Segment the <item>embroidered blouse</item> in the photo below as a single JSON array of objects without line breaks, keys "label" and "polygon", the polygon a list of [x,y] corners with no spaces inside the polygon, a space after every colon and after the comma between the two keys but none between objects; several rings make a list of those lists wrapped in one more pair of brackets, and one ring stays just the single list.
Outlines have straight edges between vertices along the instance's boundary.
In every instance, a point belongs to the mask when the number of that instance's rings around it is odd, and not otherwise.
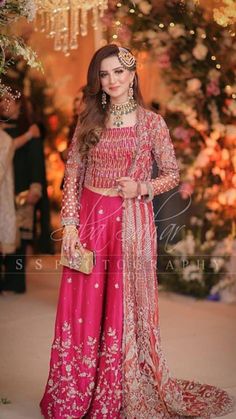
[{"label": "embroidered blouse", "polygon": [[131,127],[115,128],[109,128],[102,131],[99,142],[90,152],[88,158],[87,167],[85,175],[85,184],[98,188],[115,188],[117,185],[115,180],[123,176],[128,176],[129,169],[135,156],[135,152],[137,148],[137,139],[136,126]]},{"label": "embroidered blouse", "polygon": [[[101,133],[99,142],[95,147],[91,149],[86,163],[80,157],[78,149],[77,136],[77,128],[73,137],[66,164],[61,216],[63,225],[67,225],[72,224],[79,225],[79,206],[80,196],[83,184],[89,185],[98,188],[111,188],[116,187],[116,179],[125,176],[129,176],[129,168],[136,163],[138,166],[136,172],[139,176],[134,180],[149,181],[154,195],[168,191],[178,185],[179,181],[179,170],[175,155],[174,149],[166,123],[162,117],[150,111],[144,111],[148,113],[148,123],[144,144],[139,144],[141,140],[142,135],[138,134],[138,123],[132,127],[110,128],[104,129]],[[158,168],[158,177],[151,179],[152,167],[155,158]]]}]

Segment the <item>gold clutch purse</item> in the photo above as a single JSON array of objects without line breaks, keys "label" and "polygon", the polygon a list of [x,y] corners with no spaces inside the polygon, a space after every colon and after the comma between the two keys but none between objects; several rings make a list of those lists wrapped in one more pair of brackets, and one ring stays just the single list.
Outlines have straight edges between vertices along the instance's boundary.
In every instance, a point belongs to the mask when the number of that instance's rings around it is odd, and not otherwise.
[{"label": "gold clutch purse", "polygon": [[73,259],[74,260],[69,260],[62,250],[61,259],[60,261],[61,265],[65,266],[85,274],[90,274],[92,271],[96,263],[96,255],[94,251],[91,251],[87,249],[84,249],[84,255],[80,252],[79,248],[75,248],[75,255]]}]

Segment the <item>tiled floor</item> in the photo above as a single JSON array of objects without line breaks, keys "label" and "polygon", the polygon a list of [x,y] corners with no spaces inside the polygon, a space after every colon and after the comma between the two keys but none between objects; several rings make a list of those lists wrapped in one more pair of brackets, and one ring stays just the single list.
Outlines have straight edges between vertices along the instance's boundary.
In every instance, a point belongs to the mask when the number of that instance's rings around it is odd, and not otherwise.
[{"label": "tiled floor", "polygon": [[[0,419],[41,419],[38,406],[47,378],[51,342],[53,335],[55,312],[60,276],[60,268],[56,269],[56,257],[48,256],[39,261],[31,260],[28,267],[28,292],[24,295],[16,295],[9,293],[0,296],[0,340],[0,398],[8,398],[12,403],[5,405],[0,405]],[[236,305],[229,305],[205,301],[201,301],[172,294],[160,293],[160,316],[162,340],[162,344],[172,375],[181,378],[187,378],[219,386],[226,389],[236,396]],[[236,412],[227,416],[227,419],[236,419]]]}]

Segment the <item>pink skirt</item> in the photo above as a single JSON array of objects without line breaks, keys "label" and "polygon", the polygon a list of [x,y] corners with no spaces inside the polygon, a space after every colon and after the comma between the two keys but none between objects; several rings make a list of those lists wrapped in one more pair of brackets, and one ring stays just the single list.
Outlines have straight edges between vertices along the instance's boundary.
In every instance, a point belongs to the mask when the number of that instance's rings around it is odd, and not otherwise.
[{"label": "pink skirt", "polygon": [[[129,418],[181,419],[189,417],[210,418],[233,411],[234,399],[224,391],[213,386],[186,380],[171,378],[161,347],[158,318],[158,302],[156,276],[154,272],[150,273],[151,283],[144,283],[142,270],[135,279],[131,274],[124,282],[125,272],[124,255],[122,251],[122,208],[123,200],[119,197],[107,197],[83,188],[81,197],[80,224],[79,236],[84,246],[96,252],[96,266],[89,276],[67,268],[63,269],[56,319],[54,340],[52,346],[49,375],[44,395],[39,406],[44,418],[59,419],[97,418],[102,419]],[[153,294],[149,297],[155,302],[154,312],[155,317],[150,317],[152,327],[150,337],[145,335],[146,330],[142,329],[142,313],[138,318],[138,309],[142,301],[136,298],[144,296],[147,289]],[[144,286],[143,292],[135,293],[136,282]],[[141,350],[137,352],[137,342],[149,342],[147,346],[141,344]],[[129,340],[124,341],[127,336],[127,321],[129,325]],[[125,312],[126,302],[130,308]],[[147,244],[153,240],[148,236]],[[152,206],[148,215],[152,216]],[[155,228],[153,221],[150,230]],[[143,334],[146,339],[142,340]]]},{"label": "pink skirt", "polygon": [[40,403],[41,411],[45,418],[61,419],[78,418],[119,418],[122,400],[122,327],[123,323],[122,254],[122,198],[100,195],[84,187],[81,198],[80,223],[80,240],[87,248],[96,252],[96,265],[92,273],[87,275],[68,268],[63,269],[55,327],[55,337],[52,345],[49,375],[44,395]]}]

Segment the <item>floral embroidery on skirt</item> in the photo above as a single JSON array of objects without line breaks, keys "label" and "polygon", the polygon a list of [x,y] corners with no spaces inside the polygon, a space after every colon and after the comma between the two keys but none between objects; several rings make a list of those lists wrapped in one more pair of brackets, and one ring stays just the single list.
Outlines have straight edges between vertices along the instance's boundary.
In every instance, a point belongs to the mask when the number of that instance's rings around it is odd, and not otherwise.
[{"label": "floral embroidery on skirt", "polygon": [[[172,378],[162,351],[159,326],[158,301],[156,274],[156,247],[152,204],[128,203],[129,207],[124,210],[121,198],[103,196],[84,188],[81,195],[80,234],[81,242],[88,248],[96,251],[97,261],[93,274],[87,276],[67,268],[63,270],[55,327],[55,336],[52,346],[49,375],[44,395],[39,406],[44,418],[59,419],[97,418],[102,419],[126,418],[131,419],[162,419],[207,418],[226,414],[233,410],[234,401],[228,393],[213,386],[190,381]],[[124,251],[126,246],[134,249],[128,256]]]}]

